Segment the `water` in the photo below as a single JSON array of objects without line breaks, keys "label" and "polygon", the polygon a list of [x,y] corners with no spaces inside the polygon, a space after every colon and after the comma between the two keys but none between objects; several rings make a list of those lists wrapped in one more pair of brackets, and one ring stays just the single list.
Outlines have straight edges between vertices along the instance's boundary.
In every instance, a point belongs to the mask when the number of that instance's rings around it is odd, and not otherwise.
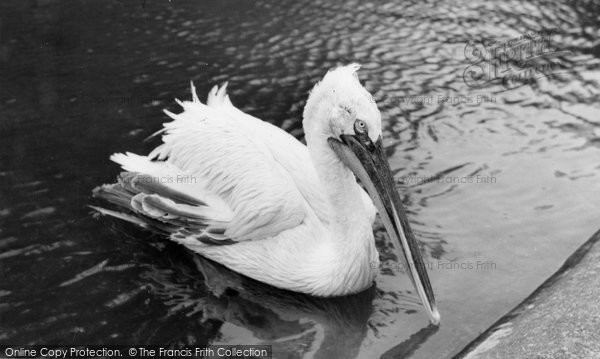
[{"label": "water", "polygon": [[[598,5],[590,1],[516,1],[494,2],[410,1],[397,4],[391,1],[245,2],[235,0],[194,3],[175,1],[87,1],[4,1],[0,10],[0,343],[104,344],[109,343],[161,344],[272,343],[277,358],[394,357],[430,358],[451,356],[534,290],[598,228],[600,177],[600,30]],[[194,256],[181,247],[116,221],[94,219],[88,207],[92,187],[113,181],[119,170],[107,157],[120,150],[146,154],[157,142],[143,141],[167,119],[160,110],[180,111],[172,98],[189,98],[188,81],[192,78],[203,96],[214,84],[228,79],[232,101],[245,111],[276,124],[302,139],[301,111],[309,89],[330,67],[352,61],[362,62],[361,79],[379,101],[390,160],[417,236],[421,238],[443,321],[439,328],[430,327],[406,276],[396,266],[380,224],[376,232],[384,268],[375,288],[354,297],[322,300],[268,288]],[[508,39],[543,29],[554,29],[553,47],[570,52],[557,55],[564,67],[560,74],[505,92],[496,87],[470,88],[463,80],[466,42],[486,38]],[[437,103],[438,96],[477,98],[478,94],[495,100],[472,103]],[[398,98],[434,98],[433,103],[402,103]]]}]

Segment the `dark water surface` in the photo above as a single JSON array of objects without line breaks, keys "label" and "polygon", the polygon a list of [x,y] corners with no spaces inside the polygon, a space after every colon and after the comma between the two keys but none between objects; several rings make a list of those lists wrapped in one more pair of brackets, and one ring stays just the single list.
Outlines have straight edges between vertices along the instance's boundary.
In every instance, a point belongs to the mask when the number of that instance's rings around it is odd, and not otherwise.
[{"label": "dark water surface", "polygon": [[[534,290],[598,228],[600,211],[600,8],[593,1],[449,1],[203,1],[16,1],[0,3],[0,343],[11,344],[207,344],[273,344],[276,358],[394,357],[435,358],[451,356]],[[301,111],[309,89],[330,67],[352,61],[362,62],[361,79],[379,101],[390,159],[417,235],[423,243],[443,321],[439,329],[430,327],[405,274],[393,266],[396,262],[381,228],[376,231],[384,268],[375,288],[355,296],[324,300],[273,289],[241,277],[189,253],[184,248],[115,221],[94,219],[86,206],[91,203],[90,192],[96,185],[113,181],[119,169],[107,159],[115,151],[148,152],[157,142],[143,141],[167,119],[160,109],[179,110],[172,98],[189,98],[188,81],[193,78],[202,98],[214,83],[229,80],[232,101],[245,111],[272,122],[302,138]],[[562,66],[562,73],[505,92],[493,86],[477,89],[465,85],[465,43],[485,38],[512,39],[527,32],[554,29],[551,38]],[[472,98],[474,103],[438,103],[438,96]],[[490,96],[494,101],[478,101],[477,96]],[[409,96],[414,103],[398,101]]]}]

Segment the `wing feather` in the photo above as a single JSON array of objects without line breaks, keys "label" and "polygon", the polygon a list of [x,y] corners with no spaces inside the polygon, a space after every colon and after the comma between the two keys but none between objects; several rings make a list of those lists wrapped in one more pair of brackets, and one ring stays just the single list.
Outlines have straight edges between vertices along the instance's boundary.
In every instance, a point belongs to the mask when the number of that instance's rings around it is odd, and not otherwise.
[{"label": "wing feather", "polygon": [[[181,218],[192,221],[196,218],[215,221],[209,216],[203,217],[203,209],[209,210],[215,207],[226,207],[231,215],[222,233],[210,233],[216,238],[229,238],[235,241],[264,238],[278,234],[301,223],[306,213],[306,204],[290,175],[273,157],[253,131],[247,132],[240,128],[226,115],[199,102],[182,102],[184,112],[176,114],[165,111],[174,121],[165,124],[162,136],[163,143],[146,157],[129,154],[118,154],[111,157],[126,170],[138,173],[132,186],[143,194],[132,198],[134,208],[151,217],[166,220]],[[151,180],[157,177],[169,179],[161,184]]]}]

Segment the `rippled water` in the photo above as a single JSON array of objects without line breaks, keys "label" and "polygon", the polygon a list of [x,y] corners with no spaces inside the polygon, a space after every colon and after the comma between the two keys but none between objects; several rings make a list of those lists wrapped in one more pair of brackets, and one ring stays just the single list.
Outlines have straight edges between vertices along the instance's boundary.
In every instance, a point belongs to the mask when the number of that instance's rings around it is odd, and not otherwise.
[{"label": "rippled water", "polygon": [[[562,261],[598,228],[600,181],[600,8],[593,1],[544,1],[466,2],[440,1],[285,1],[277,2],[211,1],[192,3],[176,1],[90,1],[81,3],[41,0],[2,2],[0,12],[0,342],[8,344],[43,343],[273,344],[276,358],[395,357],[434,358],[451,356],[524,298],[561,265]],[[325,300],[272,289],[244,278],[189,253],[185,249],[121,223],[92,217],[89,209],[91,188],[114,179],[119,170],[107,157],[116,151],[148,152],[156,143],[143,141],[166,120],[160,109],[179,111],[172,98],[188,98],[188,80],[193,79],[202,95],[214,84],[229,79],[232,101],[247,112],[272,122],[302,139],[301,112],[309,88],[331,67],[353,61],[362,62],[361,79],[379,101],[390,158],[416,233],[423,242],[443,321],[440,328],[430,327],[406,276],[394,267],[395,259],[379,225],[376,233],[384,268],[375,288],[355,296]],[[512,39],[530,31],[553,29],[552,42],[562,66],[560,73],[505,92],[497,86],[469,87],[462,78],[470,63],[465,57],[465,44],[487,38]],[[488,95],[489,101],[438,103],[438,96],[474,98]]]}]

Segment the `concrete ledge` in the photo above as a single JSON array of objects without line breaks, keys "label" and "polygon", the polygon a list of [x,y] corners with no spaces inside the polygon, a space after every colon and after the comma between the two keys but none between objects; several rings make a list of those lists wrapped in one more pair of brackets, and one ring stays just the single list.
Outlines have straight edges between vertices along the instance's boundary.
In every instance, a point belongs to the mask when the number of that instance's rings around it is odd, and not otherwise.
[{"label": "concrete ledge", "polygon": [[467,359],[510,358],[545,359],[574,358],[600,358],[600,231],[598,231],[590,239],[568,258],[561,268],[522,303],[496,323],[455,357]]}]

